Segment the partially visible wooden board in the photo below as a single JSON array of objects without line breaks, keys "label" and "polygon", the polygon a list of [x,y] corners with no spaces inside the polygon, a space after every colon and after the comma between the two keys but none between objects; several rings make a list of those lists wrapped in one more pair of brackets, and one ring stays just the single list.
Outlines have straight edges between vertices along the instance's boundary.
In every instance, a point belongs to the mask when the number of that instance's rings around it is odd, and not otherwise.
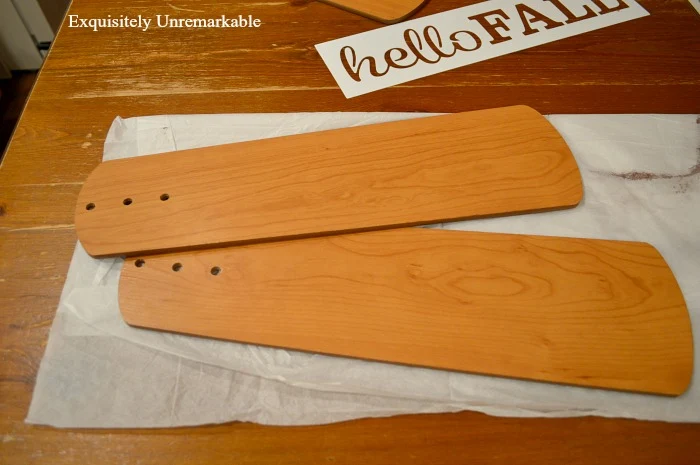
[{"label": "partially visible wooden board", "polygon": [[381,22],[388,24],[399,22],[406,19],[417,11],[428,0],[320,0],[323,2],[362,16]]},{"label": "partially visible wooden board", "polygon": [[326,237],[129,259],[124,263],[119,286],[119,306],[126,322],[136,326],[264,345],[388,362],[568,384],[678,396],[686,390],[692,376],[693,348],[690,320],[681,291],[663,257],[646,243],[434,230],[415,228]]},{"label": "partially visible wooden board", "polygon": [[96,256],[142,253],[238,244],[414,225],[493,215],[572,207],[582,199],[582,185],[578,167],[566,143],[546,119],[530,107],[520,106],[356,127],[105,162],[92,172],[79,194],[75,220],[78,237],[89,254]]}]

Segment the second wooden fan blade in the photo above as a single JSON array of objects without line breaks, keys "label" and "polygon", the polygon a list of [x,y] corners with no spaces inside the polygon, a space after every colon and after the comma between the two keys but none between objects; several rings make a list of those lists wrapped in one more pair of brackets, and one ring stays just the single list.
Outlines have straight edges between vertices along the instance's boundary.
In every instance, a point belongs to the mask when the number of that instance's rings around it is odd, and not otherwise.
[{"label": "second wooden fan blade", "polygon": [[661,255],[647,243],[434,230],[414,228],[270,243],[146,257],[125,261],[119,285],[119,307],[128,324],[142,327],[334,355],[567,384],[670,395],[682,394],[690,382],[693,364],[693,346],[689,315],[677,282]]},{"label": "second wooden fan blade", "polygon": [[572,207],[582,198],[581,180],[577,165],[564,140],[544,117],[529,107],[517,106],[298,135],[104,162],[93,171],[80,192],[75,218],[77,234],[86,251],[94,256],[147,253],[229,245],[417,225],[476,217]]}]

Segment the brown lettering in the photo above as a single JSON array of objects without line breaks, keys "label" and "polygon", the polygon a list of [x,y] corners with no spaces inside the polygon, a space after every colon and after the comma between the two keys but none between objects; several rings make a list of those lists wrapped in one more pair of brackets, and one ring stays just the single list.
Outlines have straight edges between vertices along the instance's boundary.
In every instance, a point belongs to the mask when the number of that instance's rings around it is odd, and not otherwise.
[{"label": "brown lettering", "polygon": [[[478,35],[470,31],[456,31],[449,36],[449,38],[452,42],[456,50],[464,51],[467,52],[476,50],[480,48],[482,43]],[[461,41],[457,36],[463,34],[467,34],[474,40],[475,44],[474,48],[469,49],[462,46]]]},{"label": "brown lettering", "polygon": [[[408,57],[408,52],[401,48],[391,48],[384,53],[384,58],[389,67],[399,68],[397,69],[409,68],[416,64],[419,58],[417,58],[412,62],[408,64],[399,64],[398,62],[403,60]],[[392,52],[398,51],[400,55],[396,58],[392,58]]]},{"label": "brown lettering", "polygon": [[[344,46],[340,51],[340,57],[342,65],[353,80],[360,82],[361,80],[361,72],[363,63],[367,62],[370,74],[375,77],[380,77],[384,75],[389,71],[390,67],[388,65],[386,70],[382,72],[377,70],[376,61],[373,57],[366,57],[357,62],[356,52],[351,46]],[[351,62],[348,62],[347,53],[349,49]]]},{"label": "brown lettering", "polygon": [[[426,57],[421,53],[423,46],[422,40],[419,34],[415,30],[411,29],[404,30],[404,39],[408,47],[416,56],[420,60],[430,64],[434,64],[440,61],[440,57],[433,61]],[[418,48],[414,42],[414,36],[418,44]]]},{"label": "brown lettering", "polygon": [[[545,29],[552,29],[564,25],[564,23],[555,21],[534,9],[524,4],[520,3],[515,5],[515,6],[524,28],[523,35],[530,35],[538,32],[540,30],[532,27],[532,22],[541,22],[545,23]],[[532,16],[532,19],[527,19],[526,15]]]},{"label": "brown lettering", "polygon": [[561,0],[545,0],[553,4],[559,11],[565,15],[567,19],[565,24],[570,24],[597,16],[597,14],[586,5],[583,5],[585,14],[580,16],[577,16],[564,5]]},{"label": "brown lettering", "polygon": [[623,0],[617,0],[618,4],[613,7],[609,7],[604,4],[602,0],[591,0],[601,10],[600,13],[601,15],[625,9],[629,7]]},{"label": "brown lettering", "polygon": [[[405,30],[403,35],[407,48],[395,47],[389,49],[382,55],[387,68],[382,71],[378,69],[376,59],[371,55],[358,60],[356,52],[351,46],[344,46],[340,51],[340,60],[345,70],[354,81],[358,82],[362,81],[362,75],[364,68],[374,77],[380,77],[386,75],[391,68],[404,69],[412,67],[420,61],[431,64],[437,63],[443,58],[451,58],[459,51],[469,52],[479,49],[482,43],[478,35],[470,31],[465,30],[453,32],[449,37],[452,48],[449,52],[444,50],[443,47],[450,47],[444,43],[439,31],[435,26],[426,26],[423,30],[423,37],[416,31],[412,29]],[[459,37],[463,35],[468,35],[474,43],[472,49],[462,44]],[[436,59],[432,60],[423,53],[429,49],[437,55]],[[405,62],[413,53],[414,59],[409,62]],[[423,39],[427,45],[424,50]]]},{"label": "brown lettering", "polygon": [[[512,37],[502,35],[498,30],[499,28],[508,31],[510,30],[503,20],[504,19],[508,20],[509,18],[502,9],[499,9],[475,15],[468,18],[477,21],[492,38],[490,44],[495,44],[507,41],[512,39]],[[496,15],[501,17],[497,17],[493,23],[486,17]]]},{"label": "brown lettering", "polygon": [[[456,54],[457,50],[455,49],[449,54],[442,50],[442,39],[437,29],[433,26],[427,26],[424,30],[424,37],[428,46],[440,57],[450,58]],[[437,39],[437,45],[434,41],[430,34],[433,31]]]}]

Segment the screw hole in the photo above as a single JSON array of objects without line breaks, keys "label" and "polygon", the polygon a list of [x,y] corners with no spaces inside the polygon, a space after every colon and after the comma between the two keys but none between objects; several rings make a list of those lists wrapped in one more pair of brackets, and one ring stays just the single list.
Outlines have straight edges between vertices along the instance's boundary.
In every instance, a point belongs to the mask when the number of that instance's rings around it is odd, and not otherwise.
[{"label": "screw hole", "polygon": [[143,267],[145,264],[145,260],[141,259],[137,259],[135,262],[135,266],[141,268],[139,267]]},{"label": "screw hole", "polygon": [[220,274],[221,270],[221,268],[217,266],[211,268],[211,274],[215,276]]},{"label": "screw hole", "polygon": [[180,271],[181,270],[183,265],[180,263],[176,263],[172,265],[172,270],[176,272]]},{"label": "screw hole", "polygon": [[123,204],[125,205],[129,205],[133,203],[131,202],[133,202],[131,198],[126,198],[123,200]]},{"label": "screw hole", "polygon": [[162,201],[166,201],[170,198],[169,194],[165,193],[161,195],[160,198]]},{"label": "screw hole", "polygon": [[93,210],[95,208],[95,204],[93,203],[88,203],[86,206],[86,210]]}]

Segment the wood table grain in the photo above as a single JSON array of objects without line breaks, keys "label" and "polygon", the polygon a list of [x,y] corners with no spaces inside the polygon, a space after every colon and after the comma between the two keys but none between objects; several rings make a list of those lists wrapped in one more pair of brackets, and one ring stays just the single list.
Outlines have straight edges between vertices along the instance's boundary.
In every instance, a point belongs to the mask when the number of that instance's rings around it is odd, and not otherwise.
[{"label": "wood table grain", "polygon": [[[115,116],[185,113],[328,111],[458,111],[525,103],[544,113],[643,112],[691,113],[700,112],[700,18],[686,0],[641,0],[651,16],[348,100],[343,97],[312,46],[319,42],[380,27],[372,21],[317,2],[257,0],[221,1],[169,0],[74,0],[70,13],[86,17],[169,14],[184,17],[251,14],[262,19],[262,28],[238,30],[207,29],[93,30],[68,28],[65,22],[31,96],[0,170],[0,463],[481,463],[691,463],[697,460],[700,444],[700,426],[597,418],[553,419],[519,419],[490,417],[476,413],[407,416],[361,420],[326,426],[285,428],[236,423],[218,426],[153,430],[60,430],[23,424],[32,390],[76,239],[72,215],[80,185],[100,160],[107,129]],[[418,14],[425,15],[458,7],[467,2],[433,0]]]}]

